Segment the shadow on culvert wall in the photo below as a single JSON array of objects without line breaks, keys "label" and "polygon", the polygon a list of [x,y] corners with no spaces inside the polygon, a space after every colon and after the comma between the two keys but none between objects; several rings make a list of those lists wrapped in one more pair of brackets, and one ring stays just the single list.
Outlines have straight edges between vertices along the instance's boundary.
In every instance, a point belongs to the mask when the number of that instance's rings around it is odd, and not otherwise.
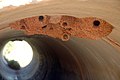
[{"label": "shadow on culvert wall", "polygon": [[[30,37],[24,37],[27,38],[37,50],[40,56],[41,54],[42,58],[42,62],[39,66],[34,75],[30,78],[27,80],[120,80],[120,71],[119,67],[120,63],[120,52],[113,47],[109,44],[102,40],[91,40],[83,39],[73,38],[69,41],[65,42],[45,36],[34,36]],[[23,78],[18,77],[17,80],[21,80]],[[0,80],[2,79],[2,76],[1,75]],[[33,64],[32,66],[34,66]]]}]

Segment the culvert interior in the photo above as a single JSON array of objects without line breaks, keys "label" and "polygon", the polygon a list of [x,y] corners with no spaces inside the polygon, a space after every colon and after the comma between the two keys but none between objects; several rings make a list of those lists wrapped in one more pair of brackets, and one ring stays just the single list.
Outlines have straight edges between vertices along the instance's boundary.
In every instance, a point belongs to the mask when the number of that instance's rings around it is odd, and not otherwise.
[{"label": "culvert interior", "polygon": [[15,70],[9,69],[7,65],[4,65],[2,58],[2,53],[1,51],[0,58],[0,63],[3,65],[0,65],[0,75],[1,73],[0,79],[3,80],[27,80],[105,80],[119,80],[119,65],[118,67],[120,56],[119,51],[114,48],[114,47],[102,40],[97,40],[81,39],[73,37],[68,41],[66,42],[46,36],[41,35],[27,36],[23,36],[25,35],[21,36],[5,38],[1,42],[1,49],[3,49],[3,47],[8,40],[21,40],[19,39],[25,40],[32,46],[34,54],[32,55],[34,56],[31,62],[28,66],[24,68],[19,70]]}]

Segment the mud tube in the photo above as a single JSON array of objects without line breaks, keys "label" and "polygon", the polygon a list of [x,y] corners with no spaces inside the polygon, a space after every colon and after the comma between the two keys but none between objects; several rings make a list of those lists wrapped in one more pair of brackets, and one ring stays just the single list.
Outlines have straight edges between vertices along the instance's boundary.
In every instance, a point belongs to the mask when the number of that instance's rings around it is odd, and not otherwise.
[{"label": "mud tube", "polygon": [[[34,35],[36,36],[31,36],[27,37],[27,36],[16,37],[12,38],[12,37],[7,39],[2,42],[1,41],[1,45],[4,45],[5,42],[9,40],[18,39],[23,39],[30,43],[33,48],[34,54],[33,60],[32,61],[29,66],[28,65],[25,69],[18,71],[17,75],[15,71],[11,72],[8,70],[6,70],[7,68],[8,67],[2,67],[0,64],[0,69],[1,75],[0,80],[4,79],[11,80],[9,79],[16,80],[118,80],[120,79],[119,74],[119,65],[120,55],[118,50],[113,47],[109,44],[102,40],[91,40],[76,38],[72,38],[68,41],[65,42],[58,39],[55,39],[47,36],[39,35]],[[1,70],[5,70],[6,71],[3,71]],[[0,62],[2,62],[1,59]]]}]

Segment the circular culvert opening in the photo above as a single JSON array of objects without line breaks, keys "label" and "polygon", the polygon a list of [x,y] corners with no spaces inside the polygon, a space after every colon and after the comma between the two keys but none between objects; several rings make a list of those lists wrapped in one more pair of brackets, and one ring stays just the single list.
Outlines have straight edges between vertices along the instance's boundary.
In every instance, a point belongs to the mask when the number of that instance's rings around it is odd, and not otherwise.
[{"label": "circular culvert opening", "polygon": [[33,58],[33,52],[32,48],[28,42],[24,40],[15,40],[13,41],[8,41],[5,45],[3,49],[3,56],[5,60],[4,59],[5,64],[7,64],[9,68],[16,70],[20,70],[20,69],[25,67],[29,65],[31,62]]}]

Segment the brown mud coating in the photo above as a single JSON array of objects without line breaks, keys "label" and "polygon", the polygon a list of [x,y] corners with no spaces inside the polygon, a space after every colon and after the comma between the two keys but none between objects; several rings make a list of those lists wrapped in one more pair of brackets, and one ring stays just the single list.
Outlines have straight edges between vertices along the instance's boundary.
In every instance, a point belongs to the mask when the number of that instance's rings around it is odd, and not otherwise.
[{"label": "brown mud coating", "polygon": [[44,15],[42,16],[38,16],[27,18],[22,19],[10,24],[9,26],[13,29],[25,31],[24,32],[28,35],[41,34],[50,36],[51,37],[62,39],[64,41],[65,41],[69,40],[71,36],[74,36],[82,38],[94,39],[98,39],[104,37],[108,35],[112,32],[113,26],[104,20],[94,17],[78,18],[71,16],[62,15],[62,16],[55,15],[55,16]]}]

